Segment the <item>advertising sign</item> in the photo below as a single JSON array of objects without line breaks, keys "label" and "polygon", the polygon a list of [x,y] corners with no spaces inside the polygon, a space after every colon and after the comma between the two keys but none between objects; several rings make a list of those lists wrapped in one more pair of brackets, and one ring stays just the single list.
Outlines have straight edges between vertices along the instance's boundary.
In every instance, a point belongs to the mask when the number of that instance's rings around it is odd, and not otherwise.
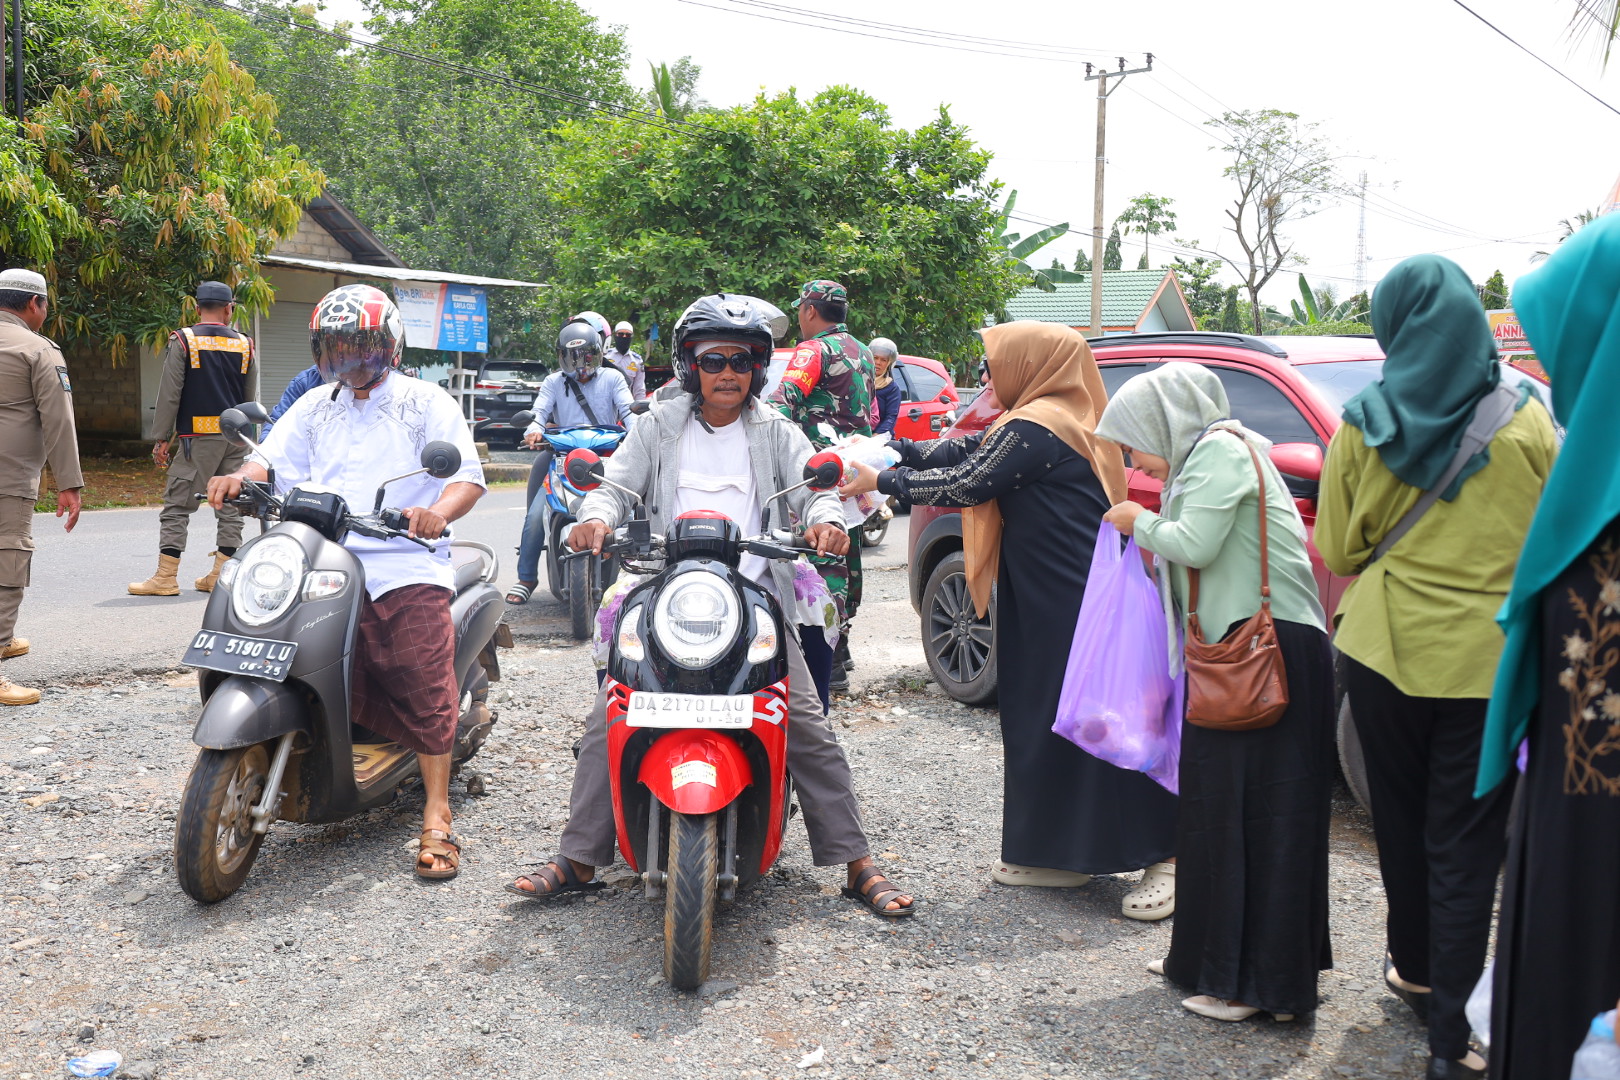
[{"label": "advertising sign", "polygon": [[474,286],[421,282],[399,282],[393,288],[405,327],[407,344],[413,347],[465,352],[487,352],[489,339],[487,294],[484,289]]},{"label": "advertising sign", "polygon": [[1504,353],[1530,351],[1531,347],[1521,327],[1513,310],[1508,309],[1486,311],[1487,316],[1499,352]]}]

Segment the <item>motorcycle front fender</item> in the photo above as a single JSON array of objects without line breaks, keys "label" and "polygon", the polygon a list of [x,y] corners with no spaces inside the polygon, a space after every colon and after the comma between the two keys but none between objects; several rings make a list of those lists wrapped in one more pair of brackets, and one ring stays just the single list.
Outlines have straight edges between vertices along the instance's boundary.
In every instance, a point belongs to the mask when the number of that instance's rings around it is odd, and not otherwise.
[{"label": "motorcycle front fender", "polygon": [[205,748],[225,750],[254,745],[276,738],[285,733],[309,729],[308,719],[304,701],[296,691],[284,684],[235,674],[226,678],[213,689],[204,705],[193,734],[193,743]]},{"label": "motorcycle front fender", "polygon": [[752,771],[742,748],[732,739],[716,731],[700,729],[676,729],[658,738],[642,760],[637,778],[667,807],[678,813],[698,815],[716,812],[726,807],[753,781]]}]

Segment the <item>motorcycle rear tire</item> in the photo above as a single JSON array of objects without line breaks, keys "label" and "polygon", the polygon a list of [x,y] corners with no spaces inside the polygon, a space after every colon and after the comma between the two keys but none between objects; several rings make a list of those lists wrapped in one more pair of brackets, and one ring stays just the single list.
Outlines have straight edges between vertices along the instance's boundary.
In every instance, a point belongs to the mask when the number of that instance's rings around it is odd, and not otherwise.
[{"label": "motorcycle rear tire", "polygon": [[569,521],[553,519],[550,523],[545,555],[548,587],[556,600],[565,601],[567,597],[566,583],[567,565],[560,562],[560,556],[568,551],[563,541]]},{"label": "motorcycle rear tire", "polygon": [[265,835],[253,831],[249,810],[261,800],[269,770],[269,744],[257,744],[230,750],[202,749],[185,787],[177,817],[174,845],[175,868],[182,889],[196,901],[212,904],[225,899],[239,889],[254,862]]},{"label": "motorcycle rear tire", "polygon": [[593,618],[597,610],[595,581],[597,561],[593,555],[571,560],[565,567],[567,597],[569,606],[572,636],[577,640],[588,640],[591,636]]},{"label": "motorcycle rear tire", "polygon": [[697,990],[709,977],[713,938],[713,921],[716,904],[719,856],[717,816],[671,813],[665,894],[665,938],[664,971],[667,981],[678,990]]}]

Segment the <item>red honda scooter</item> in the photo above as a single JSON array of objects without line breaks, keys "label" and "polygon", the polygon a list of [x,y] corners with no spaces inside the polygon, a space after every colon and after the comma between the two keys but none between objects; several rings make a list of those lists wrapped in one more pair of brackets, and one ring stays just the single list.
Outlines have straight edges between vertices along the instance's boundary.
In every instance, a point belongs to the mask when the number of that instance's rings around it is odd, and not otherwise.
[{"label": "red honda scooter", "polygon": [[[638,495],[620,487],[636,501],[635,515],[603,547],[633,572],[654,574],[625,596],[614,629],[606,678],[610,780],[619,847],[628,865],[642,875],[648,899],[665,899],[665,978],[678,989],[695,989],[709,977],[715,905],[769,871],[780,851],[792,786],[786,769],[788,670],[782,646],[787,633],[780,605],[772,594],[736,570],[744,552],[772,559],[794,559],[815,550],[793,544],[791,532],[769,530],[770,507],[776,499],[802,487],[828,491],[840,481],[841,462],[825,452],[807,462],[805,480],[766,500],[759,537],[742,538],[737,524],[715,511],[693,511],[673,520],[667,538],[654,535]],[[569,453],[565,466],[570,483],[584,491],[606,482],[598,455],[582,448]]]}]

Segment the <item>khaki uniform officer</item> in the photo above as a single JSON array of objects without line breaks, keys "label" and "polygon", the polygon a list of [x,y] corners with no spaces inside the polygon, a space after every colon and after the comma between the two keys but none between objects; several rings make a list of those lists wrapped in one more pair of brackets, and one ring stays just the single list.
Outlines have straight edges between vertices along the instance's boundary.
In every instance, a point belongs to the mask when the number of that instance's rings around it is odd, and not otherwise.
[{"label": "khaki uniform officer", "polygon": [[[160,553],[158,570],[148,581],[129,584],[128,592],[137,595],[178,595],[178,564],[187,542],[190,516],[200,504],[195,496],[206,493],[209,478],[235,473],[245,461],[246,449],[232,444],[220,434],[219,415],[238,404],[256,399],[258,391],[257,361],[252,340],[229,326],[235,307],[232,288],[220,282],[204,281],[197,288],[199,324],[172,333],[165,355],[153,424],[160,441],[154,445],[153,458],[158,465],[168,467],[164,504],[160,514]],[[211,571],[193,582],[197,590],[211,592],[222,566],[242,542],[242,517],[235,508],[216,509],[216,543]],[[170,456],[169,433],[178,434],[179,452]]]},{"label": "khaki uniform officer", "polygon": [[[66,530],[72,531],[79,517],[83,481],[77,451],[70,382],[63,358],[55,344],[38,334],[48,315],[48,289],[44,277],[31,271],[14,268],[0,273],[0,644],[0,659],[27,654],[30,642],[13,636],[25,587],[29,584],[33,542],[30,529],[43,465],[48,459],[59,490],[57,516],[67,515]],[[28,705],[40,700],[39,690],[17,686],[0,675],[0,705]]]}]

